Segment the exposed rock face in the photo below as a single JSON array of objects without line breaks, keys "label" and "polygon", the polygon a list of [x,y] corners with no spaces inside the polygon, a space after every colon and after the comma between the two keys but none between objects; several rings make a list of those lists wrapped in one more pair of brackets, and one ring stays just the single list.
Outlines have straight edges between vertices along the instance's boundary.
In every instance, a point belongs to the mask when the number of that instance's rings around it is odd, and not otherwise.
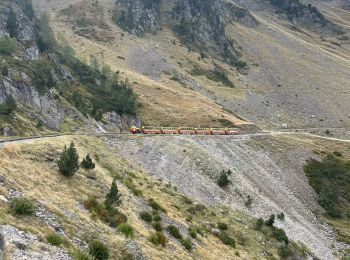
[{"label": "exposed rock face", "polygon": [[291,21],[295,24],[301,24],[311,28],[315,30],[319,30],[326,31],[330,33],[341,34],[343,30],[337,25],[328,20],[318,9],[310,4],[304,4],[297,0],[293,1],[281,0],[269,0],[270,3],[276,8],[276,12]]},{"label": "exposed rock face", "polygon": [[58,103],[54,98],[54,94],[53,91],[48,93],[45,95],[40,95],[37,90],[25,81],[14,81],[9,78],[5,78],[7,79],[0,80],[0,103],[4,102],[7,97],[11,96],[18,102],[24,103],[25,105],[30,106],[34,109],[30,116],[32,118],[42,122],[50,128],[55,130],[59,130],[59,125],[63,119],[64,114],[60,107]]},{"label": "exposed rock face", "polygon": [[[41,259],[42,260],[56,259],[63,260],[70,260],[71,258],[67,252],[63,249],[58,247],[52,246],[39,241],[38,237],[32,234],[21,231],[9,225],[0,226],[0,232],[3,234],[3,238],[7,240],[6,248],[9,248],[9,259],[14,259],[23,260],[28,259],[37,260]],[[1,248],[0,249],[0,257],[1,255]]]},{"label": "exposed rock face", "polygon": [[146,1],[142,0],[137,0],[133,1],[118,1],[118,6],[123,9],[116,15],[116,21],[119,26],[124,29],[135,35],[139,36],[143,36],[147,32],[155,33],[159,28],[159,20],[160,16],[159,9],[159,5],[161,0],[150,0]]},{"label": "exposed rock face", "polygon": [[34,16],[30,17],[24,14],[22,7],[21,1],[16,0],[11,2],[5,1],[5,3],[0,5],[0,36],[8,32],[6,29],[6,24],[9,14],[12,9],[16,15],[17,30],[17,34],[16,38],[18,43],[18,51],[17,55],[24,59],[33,60],[37,60],[39,56],[39,48],[37,42],[38,36],[38,32],[36,29],[36,20]]},{"label": "exposed rock face", "polygon": [[139,1],[118,1],[116,20],[117,24],[126,31],[138,36],[142,36],[146,33],[154,33],[164,26],[169,26],[189,48],[193,48],[200,52],[202,49],[206,49],[210,54],[219,55],[228,63],[240,67],[246,67],[245,63],[239,61],[239,54],[235,49],[233,45],[233,41],[227,37],[225,28],[228,23],[235,21],[243,24],[247,26],[253,26],[258,23],[253,16],[246,10],[230,2],[219,0],[210,1],[210,0],[201,1],[197,0],[176,0],[173,5],[167,12],[159,12],[162,4],[161,0],[153,1]]}]

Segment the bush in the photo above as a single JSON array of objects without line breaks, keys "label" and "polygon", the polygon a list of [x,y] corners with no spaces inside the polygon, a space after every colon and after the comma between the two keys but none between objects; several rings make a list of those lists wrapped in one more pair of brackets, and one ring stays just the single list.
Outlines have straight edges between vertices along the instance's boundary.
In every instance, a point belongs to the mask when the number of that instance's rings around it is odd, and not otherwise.
[{"label": "bush", "polygon": [[194,239],[198,238],[197,237],[197,230],[195,228],[191,227],[190,229],[189,227],[189,235]]},{"label": "bush", "polygon": [[165,236],[162,232],[157,232],[155,233],[154,233],[150,236],[149,241],[154,244],[157,245],[163,245],[161,246],[165,247],[167,242],[167,238]]},{"label": "bush", "polygon": [[7,97],[4,103],[0,104],[0,115],[4,115],[8,116],[12,114],[15,110],[17,107],[15,100],[10,96],[8,97]]},{"label": "bush", "polygon": [[222,171],[218,180],[218,185],[221,187],[227,187],[225,186],[229,185],[230,182],[228,178],[228,174],[224,171]]},{"label": "bush", "polygon": [[120,200],[121,195],[119,193],[115,178],[113,180],[110,191],[106,196],[105,199],[105,206],[107,210],[112,210],[113,206],[119,206],[121,202],[121,198]]},{"label": "bush", "polygon": [[159,210],[165,212],[167,211],[158,203],[153,199],[152,198],[148,201],[150,202],[148,203],[150,207],[151,207],[155,210]]},{"label": "bush", "polygon": [[0,37],[0,54],[6,55],[10,55],[15,52],[17,47],[17,43],[15,38],[11,38],[7,35],[5,35]]},{"label": "bush", "polygon": [[284,220],[285,218],[285,216],[283,212],[281,212],[277,214],[277,218],[280,220]]},{"label": "bush", "polygon": [[272,236],[278,240],[279,241],[284,241],[287,246],[289,242],[289,240],[284,230],[276,227],[272,227]]},{"label": "bush", "polygon": [[153,223],[153,227],[156,231],[161,232],[163,229],[161,222],[157,221]]},{"label": "bush", "polygon": [[34,212],[36,208],[31,200],[24,198],[14,198],[10,203],[10,209],[13,214],[18,215],[32,215]]},{"label": "bush", "polygon": [[131,225],[130,227],[130,225],[126,223],[123,223],[121,224],[117,227],[119,231],[119,232],[123,233],[126,237],[132,237],[134,235],[134,231],[132,227]]},{"label": "bush", "polygon": [[83,160],[81,164],[81,167],[85,169],[94,169],[95,167],[95,162],[94,164],[89,154],[83,159]]},{"label": "bush", "polygon": [[224,244],[232,247],[235,248],[236,244],[235,245],[235,240],[228,235],[227,236],[226,232],[222,232],[224,231],[220,232],[219,236],[218,236],[219,238]]},{"label": "bush", "polygon": [[143,211],[143,212],[140,213],[140,218],[145,221],[148,222],[152,222],[153,218],[151,213]]},{"label": "bush", "polygon": [[261,228],[262,228],[264,224],[264,220],[261,218],[260,218],[256,221],[255,225],[255,229],[257,230],[261,230]]},{"label": "bush", "polygon": [[56,82],[53,76],[52,72],[52,68],[50,64],[45,61],[41,60],[40,60],[38,61],[37,61],[34,68],[35,77],[32,79],[33,83],[40,94],[46,94],[47,90],[55,86]]},{"label": "bush", "polygon": [[183,239],[182,238],[181,243],[188,251],[191,251],[193,247],[192,243],[190,239]]},{"label": "bush", "polygon": [[54,246],[58,246],[62,244],[62,239],[58,234],[54,233],[51,234],[46,237],[47,242],[52,245]]},{"label": "bush", "polygon": [[265,221],[265,225],[268,226],[273,226],[275,219],[275,214],[272,214],[269,218],[269,219]]},{"label": "bush", "polygon": [[81,250],[76,250],[76,251],[72,253],[72,256],[73,260],[92,260],[92,259],[89,255],[88,253],[80,251]]},{"label": "bush", "polygon": [[76,149],[73,141],[72,141],[69,148],[67,149],[66,145],[62,153],[58,162],[58,165],[60,173],[67,177],[70,177],[74,175],[79,169],[79,156]]},{"label": "bush", "polygon": [[286,246],[278,248],[278,251],[277,252],[281,259],[285,259],[289,257],[291,253],[291,251],[289,247]]},{"label": "bush", "polygon": [[109,250],[107,246],[102,243],[102,242],[97,240],[93,240],[93,241],[89,243],[89,254],[96,260],[105,260],[109,259]]},{"label": "bush", "polygon": [[228,229],[228,225],[225,223],[218,223],[218,228],[221,230],[227,230]]},{"label": "bush", "polygon": [[167,230],[170,234],[171,235],[175,238],[181,240],[183,238],[179,230],[176,226],[172,225],[169,225],[167,228]]}]

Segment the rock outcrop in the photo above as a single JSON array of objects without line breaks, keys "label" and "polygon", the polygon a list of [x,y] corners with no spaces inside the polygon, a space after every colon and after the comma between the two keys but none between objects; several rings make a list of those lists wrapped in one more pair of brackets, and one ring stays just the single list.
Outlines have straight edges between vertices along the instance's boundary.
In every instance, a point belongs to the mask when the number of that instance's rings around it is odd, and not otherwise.
[{"label": "rock outcrop", "polygon": [[4,34],[9,33],[6,27],[9,16],[11,12],[13,12],[17,27],[16,33],[16,37],[18,46],[16,54],[20,57],[24,59],[31,60],[37,60],[39,57],[39,48],[37,42],[39,36],[38,33],[36,21],[34,15],[30,15],[25,12],[26,8],[23,1],[18,0],[14,1],[6,1],[0,5],[0,36]]},{"label": "rock outcrop", "polygon": [[226,36],[226,25],[234,21],[249,26],[253,26],[257,24],[256,20],[247,10],[227,1],[217,0],[211,1],[207,0],[203,1],[193,0],[178,0],[173,3],[167,12],[159,12],[163,4],[161,0],[153,1],[139,1],[118,1],[115,19],[117,24],[123,29],[134,35],[142,36],[146,33],[155,33],[163,27],[168,27],[174,31],[182,42],[190,49],[194,49],[202,53],[204,49],[214,56],[217,55],[230,64],[239,68],[246,68],[246,63],[239,60],[240,54],[234,46],[234,41]]}]

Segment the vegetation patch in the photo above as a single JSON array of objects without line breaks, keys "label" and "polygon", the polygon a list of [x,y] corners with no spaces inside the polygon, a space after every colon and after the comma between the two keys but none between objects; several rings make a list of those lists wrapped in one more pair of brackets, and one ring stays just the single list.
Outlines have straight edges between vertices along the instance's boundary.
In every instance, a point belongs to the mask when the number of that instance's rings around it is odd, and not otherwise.
[{"label": "vegetation patch", "polygon": [[10,203],[10,210],[13,214],[18,215],[26,216],[33,215],[34,211],[35,211],[36,207],[32,201],[26,198],[14,198]]},{"label": "vegetation patch", "polygon": [[64,150],[65,151],[63,151],[58,162],[59,172],[64,175],[64,176],[69,177],[73,176],[79,169],[79,156],[76,148],[75,147],[74,142],[71,142],[71,143],[68,149],[65,145]]},{"label": "vegetation patch", "polygon": [[165,235],[161,232],[156,232],[152,234],[151,235],[149,239],[149,241],[155,245],[162,245],[160,246],[165,247],[167,242],[167,239]]},{"label": "vegetation patch", "polygon": [[350,161],[341,158],[332,154],[329,154],[320,161],[313,159],[308,160],[304,168],[305,173],[308,178],[310,184],[319,196],[319,203],[326,211],[330,217],[339,218],[343,218],[350,210]]},{"label": "vegetation patch", "polygon": [[93,240],[93,241],[89,243],[89,253],[94,259],[99,260],[105,260],[109,259],[109,250],[107,246],[105,244],[98,240]]},{"label": "vegetation patch", "polygon": [[53,234],[50,234],[47,236],[46,237],[47,242],[52,245],[54,246],[58,246],[62,244],[62,242],[63,242],[61,237],[57,234],[55,233],[51,233]]},{"label": "vegetation patch", "polygon": [[226,71],[221,67],[219,65],[215,65],[213,69],[207,70],[204,69],[196,65],[195,65],[193,69],[190,71],[188,72],[193,76],[205,76],[210,80],[214,81],[215,82],[219,82],[223,84],[225,86],[233,88],[234,86],[233,82],[230,80],[228,76]]}]

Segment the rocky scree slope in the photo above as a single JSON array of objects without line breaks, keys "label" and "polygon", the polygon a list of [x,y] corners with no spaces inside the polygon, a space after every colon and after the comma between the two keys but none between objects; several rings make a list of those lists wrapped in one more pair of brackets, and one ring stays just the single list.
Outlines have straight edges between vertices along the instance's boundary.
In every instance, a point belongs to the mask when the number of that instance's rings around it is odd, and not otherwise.
[{"label": "rocky scree slope", "polygon": [[[274,213],[282,212],[286,215],[284,221],[277,220],[276,225],[286,230],[288,236],[295,241],[302,241],[319,259],[334,259],[333,252],[333,244],[340,252],[349,246],[335,241],[335,233],[331,227],[322,223],[318,213],[324,210],[318,206],[317,199],[304,174],[302,167],[306,160],[314,157],[312,146],[307,149],[303,141],[298,142],[293,137],[281,139],[277,138],[261,137],[240,140],[239,138],[225,137],[208,138],[204,137],[147,137],[140,139],[110,139],[110,145],[119,147],[121,154],[133,161],[138,161],[147,172],[178,187],[179,191],[207,205],[222,204],[235,209],[240,209],[256,217],[267,217]],[[220,173],[223,169],[232,171],[231,182],[228,188],[222,189],[216,184]],[[246,206],[248,195],[252,201],[251,205]]]},{"label": "rocky scree slope", "polygon": [[[102,90],[107,83],[106,76],[76,59],[73,50],[68,46],[57,43],[49,26],[47,18],[37,19],[32,8],[30,1],[6,1],[0,5],[0,38],[8,34],[16,41],[16,50],[12,55],[6,54],[1,54],[1,67],[6,69],[7,73],[0,76],[0,103],[4,103],[10,97],[14,99],[17,104],[17,116],[0,116],[1,128],[12,128],[12,134],[31,134],[42,131],[59,131],[63,128],[71,129],[79,127],[97,129],[100,125],[95,119],[99,120],[104,117],[106,124],[105,128],[126,128],[132,124],[139,124],[138,119],[134,116],[135,96],[125,83],[117,80],[109,91]],[[8,26],[12,18],[11,28]],[[104,103],[99,101],[104,98]]]}]

